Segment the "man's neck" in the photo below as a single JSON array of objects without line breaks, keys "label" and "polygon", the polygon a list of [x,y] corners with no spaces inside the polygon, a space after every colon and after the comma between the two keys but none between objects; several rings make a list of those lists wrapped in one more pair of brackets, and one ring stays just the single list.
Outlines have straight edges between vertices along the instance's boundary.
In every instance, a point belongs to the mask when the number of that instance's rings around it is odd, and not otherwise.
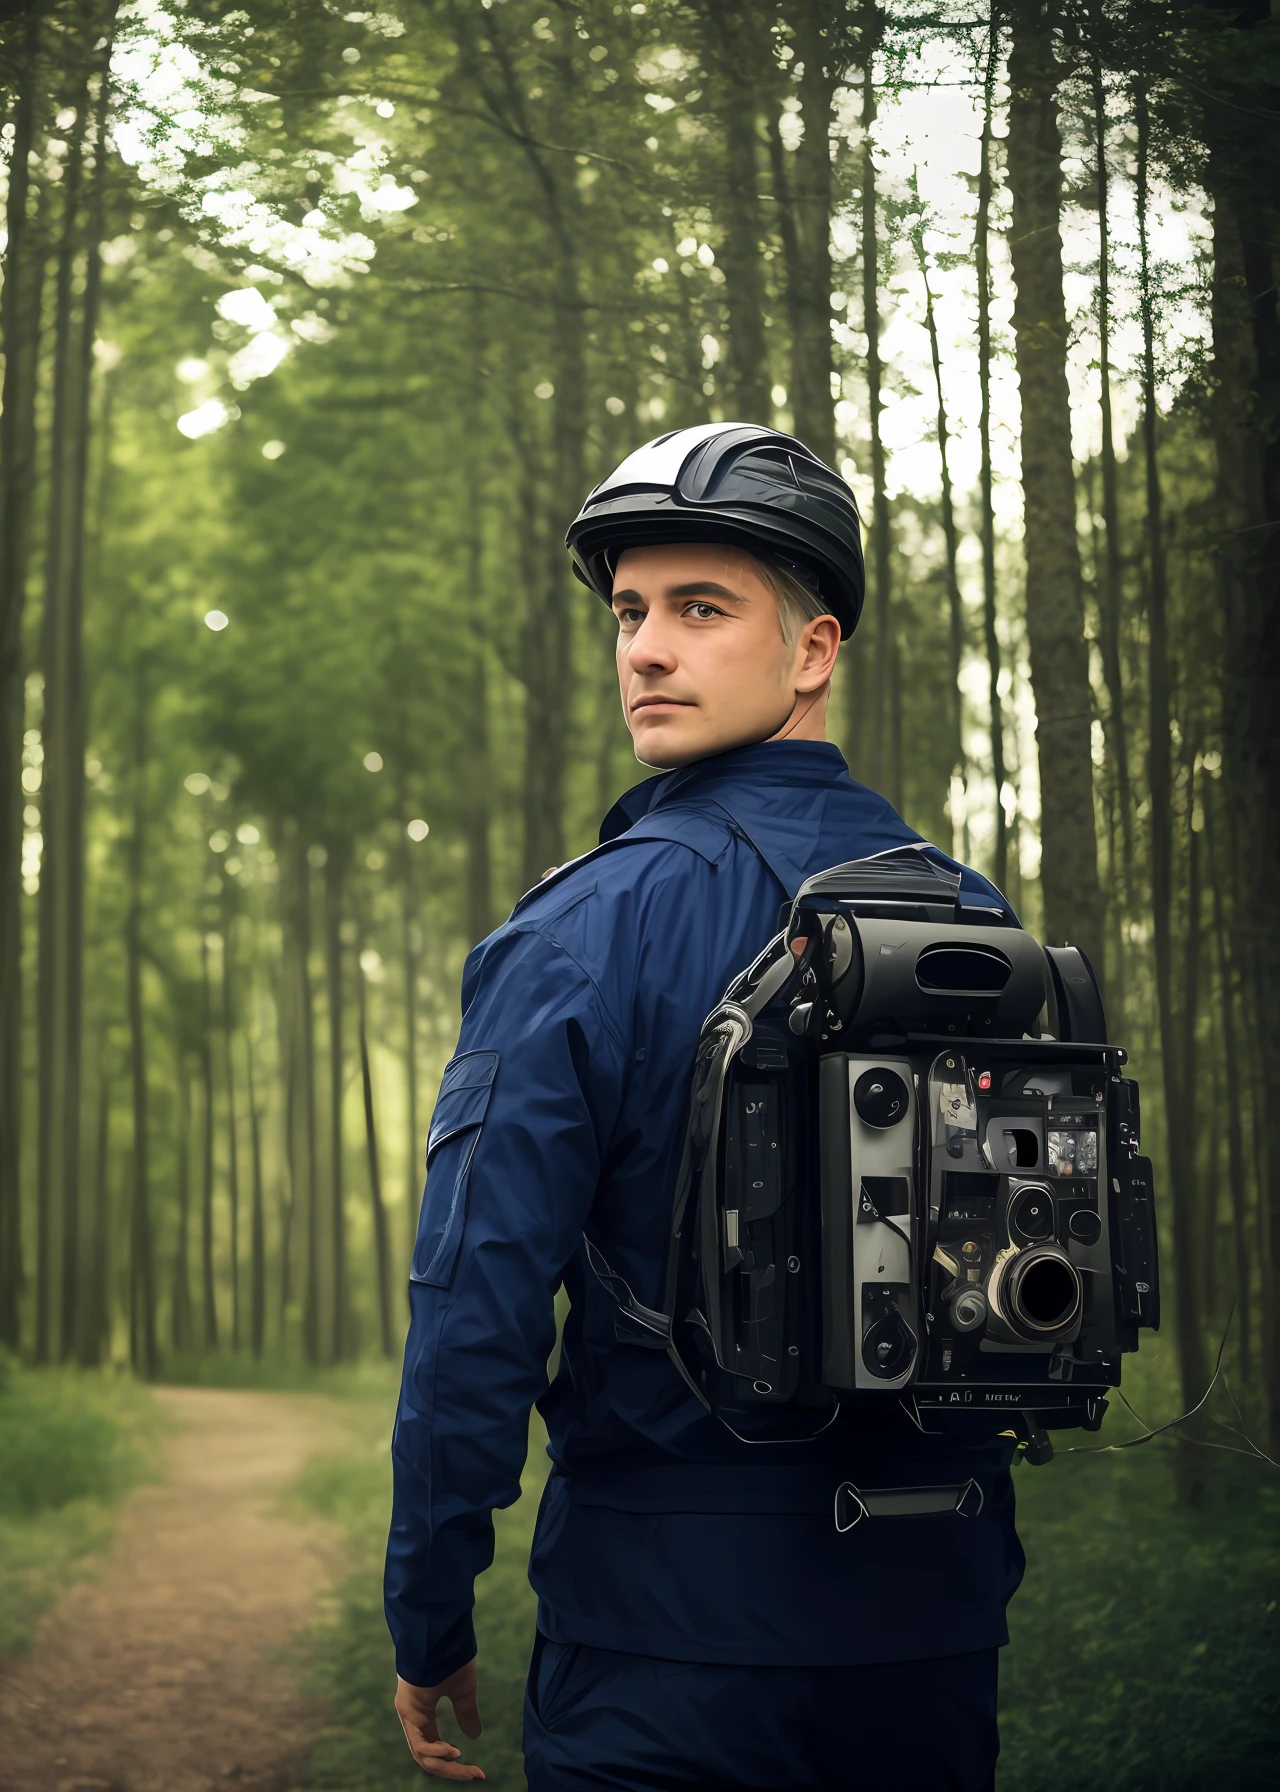
[{"label": "man's neck", "polygon": [[827,742],[826,719],[830,690],[829,685],[817,692],[804,694],[798,700],[788,720],[769,740],[776,741],[789,740]]}]

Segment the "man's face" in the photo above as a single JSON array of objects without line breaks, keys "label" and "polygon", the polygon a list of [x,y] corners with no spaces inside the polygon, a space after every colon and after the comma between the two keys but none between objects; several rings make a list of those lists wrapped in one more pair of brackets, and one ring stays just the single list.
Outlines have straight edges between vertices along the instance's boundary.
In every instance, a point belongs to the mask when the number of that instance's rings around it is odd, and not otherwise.
[{"label": "man's face", "polygon": [[[807,626],[792,647],[784,639],[775,594],[761,577],[750,554],[736,548],[708,543],[635,548],[621,554],[614,579],[612,605],[619,624],[617,659],[623,710],[640,762],[666,770],[785,732],[799,701],[824,693],[838,641],[838,626],[829,618]],[[821,638],[815,655],[813,631]],[[811,726],[797,731],[813,738]]]}]

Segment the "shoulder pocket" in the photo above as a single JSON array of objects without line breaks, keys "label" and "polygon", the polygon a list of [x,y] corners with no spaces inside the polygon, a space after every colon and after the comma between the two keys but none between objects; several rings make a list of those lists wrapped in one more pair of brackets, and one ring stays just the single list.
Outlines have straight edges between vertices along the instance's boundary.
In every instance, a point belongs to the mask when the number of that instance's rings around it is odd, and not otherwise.
[{"label": "shoulder pocket", "polygon": [[465,1228],[470,1168],[487,1110],[499,1062],[498,1052],[478,1051],[458,1055],[447,1065],[431,1120],[427,1146],[427,1178],[410,1276],[412,1282],[448,1289],[455,1273]]}]

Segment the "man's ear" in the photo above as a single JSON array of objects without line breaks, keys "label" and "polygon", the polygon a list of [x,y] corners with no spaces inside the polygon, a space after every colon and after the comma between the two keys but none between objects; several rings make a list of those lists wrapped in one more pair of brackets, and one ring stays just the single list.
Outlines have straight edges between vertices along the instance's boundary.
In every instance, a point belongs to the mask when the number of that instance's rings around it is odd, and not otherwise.
[{"label": "man's ear", "polygon": [[798,692],[807,693],[819,690],[829,682],[832,676],[841,642],[840,627],[834,616],[825,615],[808,622],[801,631],[796,644],[797,669],[795,683]]}]

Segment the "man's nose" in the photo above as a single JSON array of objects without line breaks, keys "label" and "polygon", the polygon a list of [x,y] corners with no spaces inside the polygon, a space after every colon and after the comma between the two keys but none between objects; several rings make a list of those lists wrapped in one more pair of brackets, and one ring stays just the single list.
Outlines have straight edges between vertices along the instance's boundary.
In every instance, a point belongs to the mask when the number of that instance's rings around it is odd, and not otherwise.
[{"label": "man's nose", "polygon": [[625,650],[625,659],[635,673],[672,670],[676,663],[674,645],[667,630],[663,625],[663,619],[650,612],[635,633],[628,639]]}]

